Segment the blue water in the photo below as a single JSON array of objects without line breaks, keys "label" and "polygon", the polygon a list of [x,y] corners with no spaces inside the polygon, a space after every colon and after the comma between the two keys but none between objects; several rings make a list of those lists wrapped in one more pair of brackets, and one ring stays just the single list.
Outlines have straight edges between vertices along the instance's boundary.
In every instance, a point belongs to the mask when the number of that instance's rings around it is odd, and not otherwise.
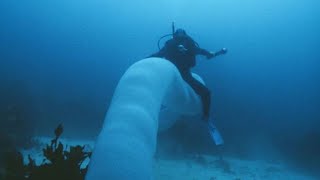
[{"label": "blue water", "polygon": [[[320,147],[320,57],[319,53],[320,41],[320,2],[315,0],[275,0],[263,1],[245,0],[241,1],[229,0],[222,1],[212,0],[187,1],[179,0],[148,1],[144,0],[126,1],[109,0],[105,1],[95,0],[78,0],[34,1],[1,0],[0,5],[0,87],[1,109],[11,105],[17,105],[26,112],[28,119],[36,122],[36,133],[44,134],[51,130],[57,123],[64,122],[67,136],[94,137],[98,133],[115,87],[122,74],[133,63],[157,51],[157,41],[159,37],[171,32],[171,22],[175,22],[177,27],[184,28],[203,48],[214,51],[226,46],[229,50],[228,54],[209,61],[202,57],[198,57],[198,65],[193,70],[204,78],[213,95],[211,111],[221,132],[224,136],[229,152],[247,155],[252,154],[263,156],[267,154],[264,150],[271,146],[287,155],[298,164],[309,165],[303,157],[307,154],[306,160],[319,157]],[[318,158],[312,167],[319,168]]]}]

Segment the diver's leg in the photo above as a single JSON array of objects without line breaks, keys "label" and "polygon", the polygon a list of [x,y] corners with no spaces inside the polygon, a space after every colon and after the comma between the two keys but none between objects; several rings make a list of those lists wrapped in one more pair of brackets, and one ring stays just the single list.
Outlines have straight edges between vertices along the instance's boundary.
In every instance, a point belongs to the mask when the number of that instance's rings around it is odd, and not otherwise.
[{"label": "diver's leg", "polygon": [[200,82],[194,78],[193,77],[190,72],[188,73],[183,73],[182,75],[184,79],[192,88],[201,98],[203,107],[203,110],[204,118],[207,119],[209,118],[210,110],[211,98],[211,94],[209,89],[204,85]]}]

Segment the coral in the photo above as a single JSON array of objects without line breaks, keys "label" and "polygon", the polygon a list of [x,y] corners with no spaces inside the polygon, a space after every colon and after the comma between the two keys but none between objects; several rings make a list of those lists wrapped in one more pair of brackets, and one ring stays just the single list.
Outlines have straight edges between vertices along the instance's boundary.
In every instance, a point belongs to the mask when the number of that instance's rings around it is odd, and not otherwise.
[{"label": "coral", "polygon": [[64,150],[64,145],[58,141],[63,131],[61,123],[55,130],[55,136],[51,143],[47,145],[43,150],[44,159],[42,165],[36,165],[34,160],[30,156],[28,157],[29,161],[28,165],[24,165],[23,160],[22,154],[16,151],[12,151],[7,154],[5,170],[4,176],[3,180],[41,180],[45,179],[50,180],[83,180],[87,171],[88,166],[81,170],[81,165],[86,158],[90,158],[92,152],[85,152],[84,150],[85,146],[71,146],[69,150]]}]

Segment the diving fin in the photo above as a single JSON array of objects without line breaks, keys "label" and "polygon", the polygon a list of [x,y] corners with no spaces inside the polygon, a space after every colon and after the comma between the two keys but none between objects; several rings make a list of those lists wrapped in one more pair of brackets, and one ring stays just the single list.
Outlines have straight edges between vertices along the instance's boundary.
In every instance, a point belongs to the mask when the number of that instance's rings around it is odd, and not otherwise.
[{"label": "diving fin", "polygon": [[224,141],[220,133],[216,127],[213,123],[213,122],[214,121],[210,120],[208,122],[208,129],[211,137],[215,143],[216,145],[220,145],[224,144]]}]

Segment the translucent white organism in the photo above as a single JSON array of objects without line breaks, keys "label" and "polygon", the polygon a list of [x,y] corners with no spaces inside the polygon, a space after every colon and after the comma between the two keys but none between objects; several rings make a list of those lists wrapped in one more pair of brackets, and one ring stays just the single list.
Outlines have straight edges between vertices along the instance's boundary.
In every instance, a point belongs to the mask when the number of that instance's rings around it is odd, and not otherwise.
[{"label": "translucent white organism", "polygon": [[[180,115],[198,117],[200,117],[202,110],[202,106],[200,98],[182,78],[176,67],[168,61],[158,58],[149,58],[140,61],[132,65],[125,73],[122,77],[116,89],[105,119],[104,124],[96,143],[87,174],[86,180],[101,180],[105,179],[134,180],[149,180],[153,178],[152,171],[152,163],[157,141],[156,137],[159,128],[163,129],[171,127]],[[198,79],[200,80],[200,77],[193,75]]]}]

